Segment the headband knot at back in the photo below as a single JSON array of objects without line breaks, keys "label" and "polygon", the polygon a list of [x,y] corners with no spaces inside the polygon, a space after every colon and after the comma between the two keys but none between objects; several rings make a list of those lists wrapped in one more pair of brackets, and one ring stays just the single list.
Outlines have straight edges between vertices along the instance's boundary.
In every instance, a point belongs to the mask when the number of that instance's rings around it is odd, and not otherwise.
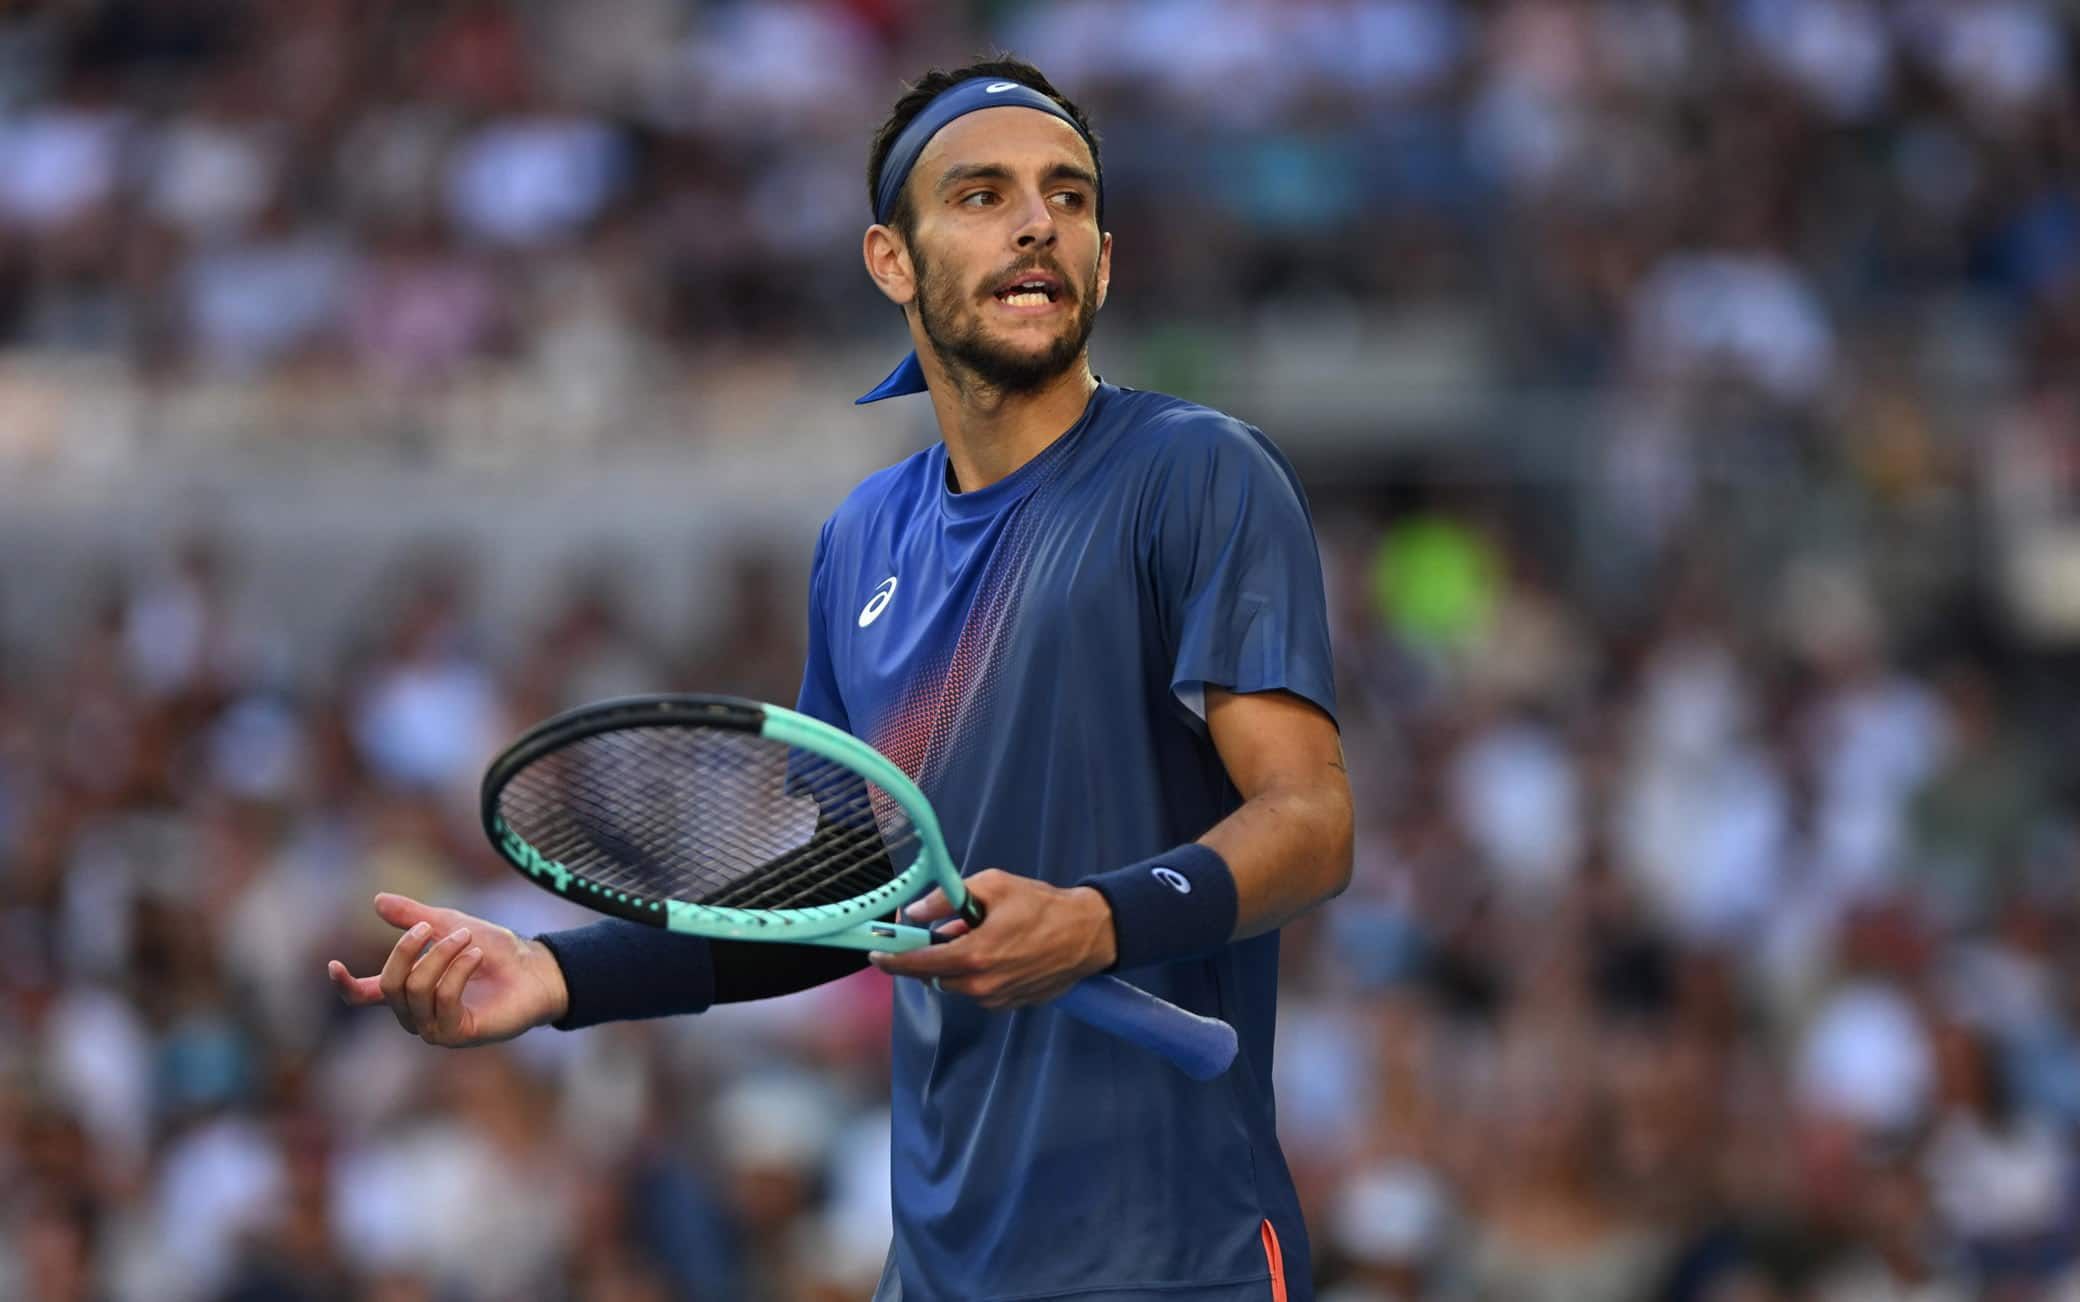
[{"label": "headband knot at back", "polygon": [[[1016,81],[979,76],[956,84],[935,96],[899,134],[885,159],[875,192],[875,222],[886,225],[891,219],[908,176],[931,139],[951,122],[971,112],[1000,107],[1021,107],[1043,112],[1068,124],[1091,149],[1095,164],[1096,150],[1087,131],[1069,112],[1048,95]],[[876,387],[854,401],[858,405],[928,390],[921,366],[913,351]],[[1103,189],[1101,172],[1095,210],[1102,222]]]}]

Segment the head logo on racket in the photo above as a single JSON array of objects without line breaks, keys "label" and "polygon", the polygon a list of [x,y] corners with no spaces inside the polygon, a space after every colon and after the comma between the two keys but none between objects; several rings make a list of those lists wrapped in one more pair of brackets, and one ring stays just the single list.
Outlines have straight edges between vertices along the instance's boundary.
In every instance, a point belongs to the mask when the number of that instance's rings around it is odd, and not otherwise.
[{"label": "head logo on racket", "polygon": [[859,628],[866,628],[874,622],[890,602],[898,583],[897,576],[891,576],[879,584],[862,610],[857,620]]}]

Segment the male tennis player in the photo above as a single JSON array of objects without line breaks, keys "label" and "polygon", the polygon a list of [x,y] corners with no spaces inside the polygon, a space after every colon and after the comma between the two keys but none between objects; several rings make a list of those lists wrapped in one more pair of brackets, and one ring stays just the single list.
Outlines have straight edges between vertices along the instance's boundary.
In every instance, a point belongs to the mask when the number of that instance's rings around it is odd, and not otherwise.
[{"label": "male tennis player", "polygon": [[[898,982],[893,1032],[894,1240],[876,1302],[1259,1302],[1310,1298],[1306,1231],[1274,1130],[1272,1053],[1279,926],[1342,889],[1350,871],[1352,808],[1336,729],[1323,586],[1309,515],[1293,470],[1260,432],[1208,408],[1099,382],[1085,348],[1111,275],[1098,144],[1082,113],[1026,63],[1002,59],[926,76],[902,98],[872,144],[866,270],[907,319],[915,352],[863,400],[928,393],[944,442],[866,480],[825,524],[815,553],[802,710],[871,741],[920,781],[988,919],[944,945],[871,959]],[[438,1045],[482,1044],[544,1023],[569,1028],[787,993],[858,969],[849,950],[704,941],[616,920],[526,940],[484,921],[386,894],[377,911],[407,931],[376,978],[331,973],[350,1003],[387,1002],[407,1029]],[[1111,969],[1176,1004],[1233,1022],[1243,1051],[1225,1076],[1197,1084],[1151,1053],[1041,1006],[1082,978]],[[936,893],[911,911],[917,921],[949,916]]]}]

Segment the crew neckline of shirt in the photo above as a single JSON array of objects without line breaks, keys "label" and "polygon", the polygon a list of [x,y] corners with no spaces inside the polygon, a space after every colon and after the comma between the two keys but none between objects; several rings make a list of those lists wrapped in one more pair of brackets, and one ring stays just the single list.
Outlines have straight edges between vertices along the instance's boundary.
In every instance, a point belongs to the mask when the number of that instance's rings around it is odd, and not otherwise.
[{"label": "crew neckline of shirt", "polygon": [[957,493],[947,487],[948,458],[944,441],[935,447],[936,479],[942,512],[949,517],[966,520],[989,516],[1020,500],[1041,482],[1050,467],[1061,459],[1089,426],[1116,387],[1099,380],[1080,417],[1066,430],[1012,473],[985,487]]}]

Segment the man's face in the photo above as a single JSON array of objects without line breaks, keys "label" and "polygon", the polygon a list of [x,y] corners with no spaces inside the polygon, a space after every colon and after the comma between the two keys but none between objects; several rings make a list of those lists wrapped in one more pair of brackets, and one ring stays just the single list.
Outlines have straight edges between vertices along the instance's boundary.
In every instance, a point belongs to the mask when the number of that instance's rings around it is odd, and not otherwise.
[{"label": "man's face", "polygon": [[1082,356],[1109,280],[1109,244],[1098,228],[1094,169],[1089,149],[1069,124],[1027,108],[985,109],[957,119],[936,136],[921,155],[906,184],[915,218],[909,244],[920,323],[933,348],[950,368],[1002,393],[1032,392],[1059,376]]}]

